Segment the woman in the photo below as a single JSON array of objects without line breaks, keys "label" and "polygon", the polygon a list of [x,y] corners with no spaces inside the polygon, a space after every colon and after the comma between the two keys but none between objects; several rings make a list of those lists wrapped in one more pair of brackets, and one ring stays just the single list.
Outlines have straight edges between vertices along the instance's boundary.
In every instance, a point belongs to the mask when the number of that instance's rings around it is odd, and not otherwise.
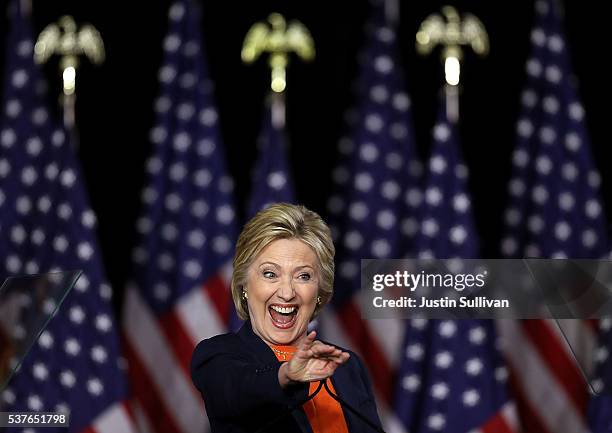
[{"label": "woman", "polygon": [[[277,203],[258,213],[245,226],[239,237],[233,262],[232,296],[239,317],[246,321],[238,332],[220,335],[201,341],[194,351],[191,366],[193,382],[202,394],[213,433],[228,432],[338,433],[371,432],[381,429],[373,395],[365,368],[354,353],[317,340],[315,331],[307,332],[308,324],[330,300],[333,292],[334,262],[334,249],[329,228],[317,214],[301,206]],[[337,394],[343,405],[333,398]]]}]

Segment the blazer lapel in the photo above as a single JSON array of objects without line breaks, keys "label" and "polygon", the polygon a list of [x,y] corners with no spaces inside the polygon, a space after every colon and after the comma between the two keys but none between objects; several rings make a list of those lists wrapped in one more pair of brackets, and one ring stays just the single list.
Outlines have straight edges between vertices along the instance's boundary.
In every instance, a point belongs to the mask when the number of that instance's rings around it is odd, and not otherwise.
[{"label": "blazer lapel", "polygon": [[[280,363],[268,345],[258,336],[253,332],[250,321],[246,321],[238,332],[238,336],[243,340],[248,347],[256,356],[262,362],[270,364],[280,364]],[[305,412],[301,406],[292,411],[292,415],[298,425],[303,433],[313,433],[312,429]]]},{"label": "blazer lapel", "polygon": [[[337,368],[331,378],[336,394],[344,401],[357,410],[359,410],[359,406],[354,391],[354,386],[351,385],[351,380],[349,376],[349,369],[344,365]],[[361,432],[363,429],[362,425],[363,421],[359,419],[348,409],[341,404],[342,410],[348,427],[348,431],[352,433],[357,432]]]}]

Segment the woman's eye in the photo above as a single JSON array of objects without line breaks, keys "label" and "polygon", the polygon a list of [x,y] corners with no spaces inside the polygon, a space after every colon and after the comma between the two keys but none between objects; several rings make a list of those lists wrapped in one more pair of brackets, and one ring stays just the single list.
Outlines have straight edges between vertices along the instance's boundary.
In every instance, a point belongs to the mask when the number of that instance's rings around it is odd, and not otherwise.
[{"label": "woman's eye", "polygon": [[270,271],[264,271],[263,274],[264,277],[267,278],[273,278],[277,275],[274,272]]},{"label": "woman's eye", "polygon": [[301,279],[307,281],[311,279],[311,278],[310,274],[306,273],[304,273],[299,275],[299,279]]}]

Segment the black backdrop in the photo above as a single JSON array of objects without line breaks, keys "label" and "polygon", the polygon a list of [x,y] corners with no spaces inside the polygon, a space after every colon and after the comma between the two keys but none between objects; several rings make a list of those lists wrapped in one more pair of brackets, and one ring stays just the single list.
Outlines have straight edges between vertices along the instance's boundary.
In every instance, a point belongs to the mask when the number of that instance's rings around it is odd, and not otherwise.
[{"label": "black backdrop", "polygon": [[[317,59],[309,65],[293,60],[288,74],[287,115],[291,162],[299,201],[324,215],[345,110],[351,101],[351,84],[357,72],[357,52],[363,39],[363,25],[369,9],[366,0],[254,1],[203,1],[202,25],[209,69],[215,84],[222,136],[231,173],[234,177],[240,214],[250,188],[249,173],[254,156],[263,100],[269,85],[269,73],[264,61],[248,66],[240,63],[241,42],[251,24],[276,11],[301,21],[311,30],[317,47]],[[108,276],[115,289],[117,307],[130,265],[130,252],[135,239],[134,223],[139,211],[144,162],[149,153],[148,133],[154,119],[152,104],[157,92],[157,72],[161,61],[169,1],[134,2],[102,1],[34,0],[33,19],[36,32],[65,13],[72,14],[78,22],[90,22],[100,30],[107,48],[107,62],[101,67],[84,66],[78,80],[77,122],[80,133],[80,156],[92,204],[99,220],[99,236]],[[516,120],[533,15],[533,1],[480,1],[458,0],[452,3],[461,11],[475,13],[484,23],[490,35],[491,53],[485,60],[468,53],[462,73],[462,86],[460,134],[465,158],[471,171],[470,186],[485,257],[497,256]],[[608,16],[600,10],[600,2],[564,1],[567,39],[585,108],[596,160],[603,177],[603,191],[607,215],[612,215],[612,174],[609,169],[612,153],[608,141],[608,103],[611,95],[606,69],[600,66],[606,47]],[[414,36],[421,20],[447,3],[437,0],[400,2],[400,35],[404,69],[413,105],[415,130],[421,156],[426,157],[436,110],[436,98],[442,82],[442,68],[437,54],[424,59],[415,53]],[[0,67],[4,62],[4,42],[8,23],[4,12],[0,16]],[[46,73],[59,93],[57,63],[46,67]],[[0,10],[5,11],[8,0],[0,0]]]}]

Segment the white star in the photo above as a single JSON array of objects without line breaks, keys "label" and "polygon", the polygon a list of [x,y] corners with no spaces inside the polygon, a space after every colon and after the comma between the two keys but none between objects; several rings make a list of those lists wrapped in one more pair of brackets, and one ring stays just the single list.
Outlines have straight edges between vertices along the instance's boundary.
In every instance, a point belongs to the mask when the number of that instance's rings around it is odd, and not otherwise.
[{"label": "white star", "polygon": [[202,124],[206,126],[213,126],[216,122],[218,118],[218,115],[215,109],[210,107],[204,109],[200,112],[199,119]]},{"label": "white star", "polygon": [[403,388],[409,391],[413,392],[419,389],[421,384],[420,376],[413,374],[412,375],[406,376],[402,379],[402,384]]},{"label": "white star", "polygon": [[564,241],[568,239],[568,238],[571,234],[571,228],[567,222],[563,221],[559,222],[555,225],[555,235],[559,240]]},{"label": "white star", "polygon": [[483,368],[483,364],[481,360],[477,358],[472,358],[466,362],[466,371],[469,375],[474,376],[479,375],[481,372]]},{"label": "white star", "polygon": [[517,131],[518,133],[521,137],[526,138],[530,137],[533,133],[534,128],[532,123],[530,120],[526,119],[521,119],[517,124]]},{"label": "white star", "polygon": [[197,261],[193,260],[189,260],[187,261],[186,261],[183,267],[184,273],[186,276],[190,278],[195,279],[199,277],[202,271],[202,269],[200,265]]},{"label": "white star", "polygon": [[444,322],[440,323],[438,332],[442,337],[449,338],[453,336],[456,333],[457,327],[455,323],[451,321],[442,321]]},{"label": "white star", "polygon": [[462,400],[464,405],[470,407],[472,407],[479,403],[480,397],[479,393],[476,390],[472,389],[471,390],[465,391],[462,396]]},{"label": "white star", "polygon": [[176,2],[174,3],[173,3],[169,10],[169,16],[171,20],[175,21],[179,21],[183,16],[185,12],[185,8],[182,3]]},{"label": "white star", "polygon": [[385,74],[389,73],[394,67],[394,63],[390,57],[386,56],[379,56],[375,59],[374,64],[376,71],[381,72],[379,73]]},{"label": "white star", "polygon": [[60,381],[63,386],[67,388],[71,388],[75,385],[76,381],[76,378],[74,374],[71,370],[65,370],[60,373]]},{"label": "white star", "polygon": [[377,218],[377,224],[380,228],[385,229],[391,229],[395,225],[396,221],[395,214],[389,210],[383,210],[378,213]]},{"label": "white star", "polygon": [[38,340],[38,344],[42,347],[46,349],[52,348],[54,341],[52,334],[49,331],[45,330],[41,334]]},{"label": "white star", "polygon": [[274,171],[276,172],[269,173],[267,178],[267,182],[268,186],[274,190],[278,191],[282,189],[287,183],[287,178],[284,173],[279,171]]},{"label": "white star", "polygon": [[544,222],[542,218],[538,215],[533,215],[529,218],[528,223],[528,227],[531,232],[536,233],[536,234],[541,232],[544,227]]},{"label": "white star", "polygon": [[427,203],[433,205],[431,206],[436,206],[440,204],[443,198],[443,195],[439,188],[432,186],[427,189],[425,193],[425,198]]},{"label": "white star", "polygon": [[91,352],[91,357],[95,362],[102,363],[106,361],[108,357],[106,350],[101,346],[97,345],[92,347]]},{"label": "white star", "polygon": [[61,181],[62,185],[68,188],[72,187],[73,186],[75,181],[76,181],[76,176],[73,171],[74,170],[68,169],[64,169],[66,170],[63,170],[60,176],[61,176]]},{"label": "white star", "polygon": [[344,243],[348,248],[352,250],[356,250],[361,247],[363,243],[363,239],[362,235],[358,232],[356,231],[349,231],[345,236]]},{"label": "white star", "polygon": [[32,206],[31,201],[27,196],[22,196],[17,199],[17,201],[16,206],[17,210],[21,215],[25,215],[29,214]]},{"label": "white star", "polygon": [[418,361],[422,359],[424,355],[424,351],[423,347],[419,344],[415,343],[408,346],[407,345],[406,352],[406,356],[409,358],[413,360]]},{"label": "white star", "polygon": [[2,398],[6,403],[11,405],[15,402],[16,398],[15,394],[14,393],[11,388],[6,387],[2,394]]},{"label": "white star", "polygon": [[190,146],[192,141],[190,136],[188,133],[184,132],[178,132],[180,133],[175,134],[173,138],[173,146],[178,152],[182,152],[186,151],[189,146]]},{"label": "white star", "polygon": [[77,340],[73,338],[70,338],[65,341],[64,348],[64,350],[70,355],[75,356],[79,354],[81,349],[81,347]]},{"label": "white star", "polygon": [[178,211],[181,207],[183,203],[182,199],[175,193],[171,193],[166,196],[165,203],[165,205],[167,209],[174,212]]},{"label": "white star", "polygon": [[439,155],[435,155],[437,156],[432,157],[430,161],[430,170],[438,174],[442,174],[445,170],[447,166],[446,159]]},{"label": "white star", "polygon": [[74,286],[75,289],[81,293],[85,293],[89,287],[89,279],[86,274],[81,274],[80,278],[79,278]]},{"label": "white star", "polygon": [[33,365],[33,374],[35,378],[42,381],[46,380],[48,376],[48,370],[46,366],[42,363],[39,362]]},{"label": "white star", "polygon": [[487,336],[487,334],[484,328],[480,327],[474,327],[476,328],[472,328],[469,332],[469,339],[472,344],[482,344],[485,340]]},{"label": "white star", "polygon": [[346,279],[354,278],[359,272],[359,267],[354,263],[347,261],[340,264],[340,275]]},{"label": "white star", "polygon": [[104,314],[100,314],[96,316],[95,323],[96,328],[100,331],[105,332],[109,331],[112,327],[112,323],[108,315]]},{"label": "white star", "polygon": [[393,97],[393,101],[392,103],[395,109],[399,111],[405,111],[409,109],[411,102],[409,96],[405,93],[396,93]]},{"label": "white star", "polygon": [[430,218],[428,218],[423,222],[422,226],[422,230],[425,235],[429,237],[433,237],[438,233],[439,227],[437,223],[434,219]]},{"label": "white star", "polygon": [[355,178],[355,187],[359,190],[363,192],[367,192],[371,189],[374,184],[374,181],[372,177],[369,173],[363,173],[363,172],[358,174]]},{"label": "white star", "polygon": [[403,165],[404,160],[401,155],[396,152],[391,152],[386,155],[385,160],[385,164],[389,169],[394,170],[399,170]]},{"label": "white star", "polygon": [[568,192],[564,192],[559,195],[559,204],[560,208],[566,211],[570,211],[574,206],[575,202],[574,196],[570,193]]},{"label": "white star", "polygon": [[73,306],[69,311],[70,320],[75,323],[77,324],[81,324],[85,318],[85,314],[83,310],[80,306]]},{"label": "white star", "polygon": [[208,204],[203,200],[195,200],[191,205],[190,210],[191,214],[195,217],[201,219],[205,217],[208,214],[209,208]]},{"label": "white star", "polygon": [[361,202],[355,202],[350,205],[349,210],[349,214],[351,218],[358,221],[362,221],[369,213],[368,207],[365,203]]},{"label": "white star", "polygon": [[386,239],[378,239],[372,242],[371,251],[377,258],[388,257],[391,251],[391,247]]},{"label": "white star", "polygon": [[453,357],[450,352],[446,351],[442,352],[439,352],[435,357],[435,363],[437,367],[444,369],[448,368],[453,362]]},{"label": "white star", "polygon": [[375,161],[378,157],[379,153],[376,147],[371,143],[365,143],[361,146],[360,151],[360,158],[365,161],[370,163]]},{"label": "white star", "polygon": [[508,372],[506,368],[502,366],[496,368],[494,374],[497,381],[501,382],[505,382],[508,376]]},{"label": "white star", "polygon": [[427,319],[417,318],[413,319],[411,319],[410,322],[411,327],[412,327],[418,330],[422,330],[426,328],[428,322]]},{"label": "white star", "polygon": [[457,212],[462,213],[466,212],[469,209],[470,203],[469,199],[466,194],[462,193],[458,193],[460,194],[455,195],[453,199],[453,207]]},{"label": "white star", "polygon": [[166,83],[170,83],[175,78],[176,74],[176,69],[169,65],[165,65],[160,68],[159,72],[158,77],[162,82]]},{"label": "white star", "polygon": [[27,402],[28,408],[34,411],[40,411],[43,407],[43,403],[41,398],[37,395],[29,395],[28,398]]},{"label": "white star", "polygon": [[431,394],[435,399],[440,400],[445,399],[448,395],[450,390],[447,384],[441,382],[433,385],[431,389]]},{"label": "white star", "polygon": [[428,427],[433,430],[442,430],[444,427],[446,423],[445,417],[440,413],[436,413],[428,417],[427,422]]},{"label": "white star", "polygon": [[153,291],[155,298],[162,302],[166,301],[169,297],[170,295],[170,291],[167,285],[168,284],[162,283],[164,282],[159,282],[154,286]]},{"label": "white star", "polygon": [[212,243],[213,249],[214,251],[220,254],[225,254],[232,246],[228,238],[224,236],[218,236],[213,239],[213,245]]},{"label": "white star", "polygon": [[87,388],[89,393],[95,396],[99,396],[103,391],[104,388],[102,382],[97,378],[92,378],[87,381]]},{"label": "white star", "polygon": [[179,78],[179,85],[184,89],[190,89],[194,87],[197,81],[195,74],[194,74],[190,72],[184,72]]},{"label": "white star", "polygon": [[206,240],[205,236],[201,230],[195,229],[197,230],[194,230],[190,231],[187,237],[187,241],[190,246],[197,249],[201,248],[204,244]]},{"label": "white star", "polygon": [[449,236],[452,242],[456,244],[462,244],[465,240],[467,237],[467,233],[466,229],[462,226],[455,226],[451,228],[450,232],[450,236]]},{"label": "white star", "polygon": [[216,218],[221,224],[228,224],[233,221],[234,217],[234,212],[232,208],[228,205],[222,205],[217,209]]},{"label": "white star", "polygon": [[88,242],[83,242],[78,245],[77,249],[77,253],[80,259],[85,261],[89,260],[92,256],[94,252],[92,247],[91,246]]}]

